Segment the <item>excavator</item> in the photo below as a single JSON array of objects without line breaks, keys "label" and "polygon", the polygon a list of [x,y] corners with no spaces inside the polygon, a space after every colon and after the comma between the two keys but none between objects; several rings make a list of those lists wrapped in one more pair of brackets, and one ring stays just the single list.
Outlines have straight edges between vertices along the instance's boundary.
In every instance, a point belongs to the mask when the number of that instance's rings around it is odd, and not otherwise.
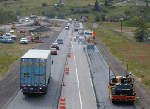
[{"label": "excavator", "polygon": [[40,25],[39,21],[35,20],[34,19],[34,23],[30,25],[33,26],[40,26]]},{"label": "excavator", "polygon": [[109,92],[109,97],[112,103],[122,102],[121,101],[128,103],[126,102],[133,104],[134,102],[135,100],[136,102],[136,96],[135,87],[133,85],[134,81],[134,77],[133,79],[131,72],[130,73],[128,76],[126,72],[126,77],[122,76],[117,76],[113,75],[112,74],[110,78],[110,64],[109,66],[109,84],[108,88]]},{"label": "excavator", "polygon": [[60,27],[60,25],[56,22],[54,22],[54,27]]}]

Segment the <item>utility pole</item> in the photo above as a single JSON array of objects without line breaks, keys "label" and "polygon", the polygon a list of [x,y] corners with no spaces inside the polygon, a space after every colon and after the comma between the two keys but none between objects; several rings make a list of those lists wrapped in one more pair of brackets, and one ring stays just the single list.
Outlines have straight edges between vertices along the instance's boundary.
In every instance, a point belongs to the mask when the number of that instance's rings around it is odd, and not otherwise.
[{"label": "utility pole", "polygon": [[121,36],[122,34],[122,24],[123,18],[118,19],[121,21]]}]

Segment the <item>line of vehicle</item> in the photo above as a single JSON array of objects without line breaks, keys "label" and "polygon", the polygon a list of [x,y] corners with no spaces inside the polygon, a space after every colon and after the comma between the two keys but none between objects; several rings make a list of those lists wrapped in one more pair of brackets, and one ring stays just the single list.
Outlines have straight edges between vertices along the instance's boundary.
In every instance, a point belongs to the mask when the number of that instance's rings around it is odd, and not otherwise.
[{"label": "line of vehicle", "polygon": [[[77,83],[78,83],[79,96],[81,108],[82,109],[82,102],[80,90],[79,80],[78,76],[78,72],[76,64],[75,54],[74,57],[74,58],[76,70]],[[74,53],[74,49],[72,44],[73,51]]]}]

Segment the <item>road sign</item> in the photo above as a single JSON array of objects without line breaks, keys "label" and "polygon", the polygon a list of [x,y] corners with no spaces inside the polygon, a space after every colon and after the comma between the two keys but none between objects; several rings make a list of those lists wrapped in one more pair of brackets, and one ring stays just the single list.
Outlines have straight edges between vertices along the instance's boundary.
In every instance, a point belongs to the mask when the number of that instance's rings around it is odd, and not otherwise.
[{"label": "road sign", "polygon": [[97,28],[97,23],[93,23],[93,28]]},{"label": "road sign", "polygon": [[93,36],[97,35],[96,34],[93,30]]}]

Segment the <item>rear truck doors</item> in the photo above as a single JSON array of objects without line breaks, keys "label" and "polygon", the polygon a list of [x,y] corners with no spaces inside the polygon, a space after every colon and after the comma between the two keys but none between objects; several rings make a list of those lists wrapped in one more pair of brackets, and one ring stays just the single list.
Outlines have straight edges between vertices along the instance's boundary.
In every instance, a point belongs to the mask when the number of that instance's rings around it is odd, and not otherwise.
[{"label": "rear truck doors", "polygon": [[35,64],[34,68],[35,78],[35,85],[41,85],[39,86],[45,85],[46,87],[46,60],[44,59],[35,59],[34,64]]},{"label": "rear truck doors", "polygon": [[33,64],[33,60],[31,59],[21,59],[21,70],[20,68],[21,72],[21,85],[34,85],[34,70],[33,66],[34,66]]},{"label": "rear truck doors", "polygon": [[45,85],[45,81],[46,65],[46,60],[42,59],[44,60],[38,59],[21,59],[21,85],[31,85],[35,86],[36,85]]}]

